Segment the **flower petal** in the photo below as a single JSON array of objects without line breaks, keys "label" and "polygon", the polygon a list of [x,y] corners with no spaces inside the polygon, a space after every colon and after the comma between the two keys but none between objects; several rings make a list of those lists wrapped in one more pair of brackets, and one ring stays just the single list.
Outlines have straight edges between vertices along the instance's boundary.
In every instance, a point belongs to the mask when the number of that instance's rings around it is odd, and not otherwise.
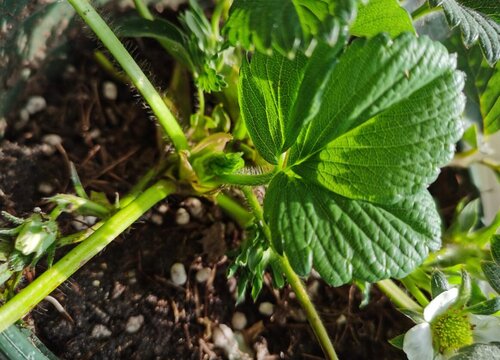
[{"label": "flower petal", "polygon": [[432,343],[432,336],[431,331],[430,324],[426,323],[422,323],[415,326],[408,331],[405,335],[403,343],[403,350],[406,354],[409,360],[434,360],[434,351]]},{"label": "flower petal", "polygon": [[435,298],[425,307],[423,315],[425,321],[430,322],[437,316],[447,311],[450,306],[457,300],[459,291],[456,287],[451,289],[447,290],[442,293]]},{"label": "flower petal", "polygon": [[500,318],[493,316],[478,315],[474,315],[470,314],[469,317],[471,324],[474,325],[473,334],[474,341],[478,343],[484,343],[486,344],[495,341],[500,341]]}]

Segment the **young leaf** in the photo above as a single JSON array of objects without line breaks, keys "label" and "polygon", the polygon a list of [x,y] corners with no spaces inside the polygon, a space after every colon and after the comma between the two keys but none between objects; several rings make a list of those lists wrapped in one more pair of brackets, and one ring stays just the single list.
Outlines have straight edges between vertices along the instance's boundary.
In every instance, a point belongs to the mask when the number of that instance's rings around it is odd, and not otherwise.
[{"label": "young leaf", "polygon": [[228,20],[223,31],[233,45],[240,44],[243,48],[250,50],[254,47],[261,52],[269,54],[273,48],[277,50],[283,55],[293,57],[298,49],[305,50],[315,44],[316,40],[324,41],[331,45],[337,42],[338,36],[343,34],[348,23],[355,13],[357,0],[235,0],[231,7]]},{"label": "young leaf", "polygon": [[319,44],[309,58],[298,52],[293,60],[277,54],[271,57],[258,53],[254,54],[250,63],[244,61],[241,71],[239,90],[239,98],[241,109],[241,113],[253,142],[266,161],[277,165],[279,156],[293,144],[302,128],[312,119],[320,107],[325,81],[336,65],[338,52],[342,49],[343,41],[332,48],[324,44]]},{"label": "young leaf", "polygon": [[426,190],[391,205],[377,205],[367,202],[348,199],[313,184],[280,173],[275,176],[270,185],[264,201],[264,213],[270,227],[275,247],[285,253],[295,271],[300,275],[307,275],[313,266],[319,272],[323,279],[334,286],[338,286],[348,282],[353,278],[370,282],[389,277],[402,277],[423,261],[428,254],[429,249],[437,249],[440,244],[440,233],[439,218],[432,199]]},{"label": "young leaf", "polygon": [[[328,154],[334,148],[321,155],[326,158],[338,159],[338,163],[332,164],[340,182],[341,174],[348,168],[357,175],[363,173],[363,179],[347,186],[345,182],[339,186],[346,196],[352,192],[363,198],[374,198],[392,195],[397,192],[410,193],[432,181],[438,172],[438,167],[448,161],[453,155],[454,144],[461,136],[461,126],[457,120],[463,108],[463,97],[460,93],[463,86],[463,77],[454,70],[456,61],[441,44],[432,41],[426,37],[417,38],[406,32],[393,41],[386,35],[380,35],[366,41],[361,39],[354,42],[340,58],[325,85],[322,104],[315,117],[302,131],[296,144],[292,147],[289,162],[293,164],[316,153],[329,143],[343,135],[337,142],[340,154]],[[369,183],[386,182],[377,189],[372,188],[367,196],[363,195],[365,189],[360,188],[369,172],[375,172],[376,181],[371,173]],[[378,160],[372,167],[365,167],[363,156]],[[304,172],[308,171],[318,159],[313,159]],[[342,157],[353,156],[351,164]],[[325,183],[336,181],[330,177]],[[346,182],[355,180],[353,175]],[[379,177],[386,173],[385,180]],[[411,165],[411,174],[407,173]],[[322,172],[321,177],[328,176]],[[417,154],[412,156],[414,150]]]},{"label": "young leaf", "polygon": [[384,32],[388,33],[391,37],[395,37],[406,31],[415,33],[411,18],[407,11],[401,7],[397,0],[370,0],[366,5],[360,4],[356,18],[350,29],[350,34],[360,37],[372,37],[380,33]]},{"label": "young leaf", "polygon": [[[500,2],[497,0],[429,0],[431,6],[442,6],[449,24],[453,27],[460,26],[463,37],[464,44],[468,47],[472,46],[478,39],[485,57],[490,65],[494,65],[500,58],[500,24],[498,24],[500,11]],[[487,14],[494,14],[492,20]]]},{"label": "young leaf", "polygon": [[271,57],[256,53],[248,64],[245,60],[241,70],[239,92],[239,100],[242,111],[242,115],[250,135],[256,147],[265,160],[273,164],[277,164],[279,155],[288,147],[300,129],[300,123],[289,122],[289,113],[297,96],[306,62],[306,57],[298,53],[294,60],[290,60],[285,57],[277,55]]}]

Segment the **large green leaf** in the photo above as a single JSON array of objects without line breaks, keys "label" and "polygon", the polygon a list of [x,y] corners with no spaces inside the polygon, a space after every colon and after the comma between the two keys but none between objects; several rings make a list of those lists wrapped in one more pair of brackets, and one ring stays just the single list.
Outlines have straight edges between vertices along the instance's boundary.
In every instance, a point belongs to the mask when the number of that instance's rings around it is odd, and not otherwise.
[{"label": "large green leaf", "polygon": [[350,29],[350,34],[360,37],[371,37],[383,32],[387,32],[391,37],[395,37],[406,31],[415,33],[411,18],[407,11],[401,7],[397,0],[370,0],[366,5],[360,4],[356,18]]},{"label": "large green leaf", "polygon": [[353,278],[373,282],[383,278],[404,276],[425,259],[430,249],[437,249],[440,244],[440,221],[432,199],[426,190],[391,205],[377,205],[369,202],[348,199],[305,181],[280,173],[271,182],[265,199],[264,208],[266,219],[270,226],[275,247],[285,253],[295,271],[301,275],[307,275],[313,266],[327,282],[335,286],[349,282]]},{"label": "large green leaf", "polygon": [[385,201],[416,193],[434,181],[439,172],[439,168],[451,160],[454,152],[454,144],[461,136],[461,124],[457,120],[463,110],[460,91],[463,85],[462,76],[455,72],[449,72],[433,81],[391,107],[332,141],[320,152],[294,168],[295,172],[308,179],[316,182],[336,193],[351,198],[380,202]]},{"label": "large green leaf", "polygon": [[430,0],[431,5],[436,6],[442,5],[448,22],[452,27],[459,26],[463,35],[463,42],[468,47],[472,46],[478,39],[484,54],[484,55],[490,65],[495,64],[500,58],[500,24],[498,23],[500,15],[500,1],[496,0]]},{"label": "large green leaf", "polygon": [[292,61],[286,57],[276,54],[272,57],[258,53],[254,54],[250,62],[244,61],[241,72],[239,88],[239,100],[241,108],[241,113],[253,142],[266,161],[277,165],[279,156],[294,143],[303,126],[307,124],[320,108],[321,97],[325,82],[335,65],[337,54],[342,47],[340,43],[333,48],[323,44],[318,45],[308,60],[300,51]]},{"label": "large green leaf", "polygon": [[239,44],[248,50],[255,48],[260,52],[270,53],[273,48],[285,55],[293,56],[298,49],[306,50],[318,40],[324,41],[332,45],[337,41],[339,35],[345,31],[345,26],[351,19],[355,12],[357,0],[235,0],[231,7],[228,20],[223,30],[232,44]]},{"label": "large green leaf", "polygon": [[393,41],[383,34],[368,41],[361,40],[355,41],[340,59],[327,82],[323,94],[321,107],[312,121],[302,131],[296,144],[291,148],[290,163],[295,164],[294,171],[344,196],[374,201],[386,201],[399,195],[411,194],[428,185],[436,177],[439,167],[451,159],[455,143],[461,135],[461,127],[458,118],[463,108],[464,99],[460,93],[463,86],[463,76],[455,71],[455,61],[442,46],[425,37],[417,38],[406,32]]}]

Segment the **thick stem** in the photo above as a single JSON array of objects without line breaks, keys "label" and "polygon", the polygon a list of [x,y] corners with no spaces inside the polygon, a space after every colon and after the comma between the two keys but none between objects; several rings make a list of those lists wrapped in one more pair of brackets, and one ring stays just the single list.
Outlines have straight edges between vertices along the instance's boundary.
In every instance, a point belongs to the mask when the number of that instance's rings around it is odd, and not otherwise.
[{"label": "thick stem", "polygon": [[101,251],[113,240],[123,232],[154,205],[176,190],[175,184],[161,179],[128,205],[110,218],[98,229],[84,241],[73,249],[65,256],[0,308],[0,333],[27,313],[48,295],[58,286],[66,280],[93,257]]},{"label": "thick stem", "polygon": [[294,271],[286,258],[279,256],[280,264],[283,271],[300,304],[305,311],[309,322],[326,356],[332,360],[338,360],[338,357],[336,353],[327,331],[321,319],[309,297],[302,281]]},{"label": "thick stem", "polygon": [[149,105],[156,116],[160,124],[172,141],[178,151],[188,149],[188,143],[186,138],[182,129],[173,115],[166,105],[162,98],[153,86],[149,80],[113,32],[94,9],[87,0],[67,0],[74,7],[76,11],[99,38],[122,67],[137,89]]},{"label": "thick stem", "polygon": [[421,311],[422,307],[414,301],[390,279],[380,280],[382,281],[377,282],[377,285],[382,292],[391,300],[396,307],[409,310]]}]

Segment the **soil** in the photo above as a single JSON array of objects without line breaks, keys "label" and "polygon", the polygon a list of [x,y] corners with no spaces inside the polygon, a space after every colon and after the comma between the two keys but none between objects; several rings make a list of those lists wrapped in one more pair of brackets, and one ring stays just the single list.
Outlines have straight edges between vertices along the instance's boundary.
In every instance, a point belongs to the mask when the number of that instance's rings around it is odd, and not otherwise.
[{"label": "soil", "polygon": [[[239,245],[243,232],[214,205],[202,198],[202,214],[192,214],[188,224],[177,225],[175,215],[180,206],[189,209],[186,199],[174,196],[157,206],[52,294],[66,310],[63,315],[48,301],[42,302],[27,319],[43,342],[61,359],[224,359],[224,351],[214,346],[212,334],[220,324],[231,325],[235,311],[246,314],[247,324],[240,334],[257,359],[322,359],[322,353],[291,291],[286,287],[280,291],[273,290],[269,282],[255,304],[250,297],[242,304],[235,306],[236,278],[227,279],[227,268],[231,261],[225,254]],[[69,160],[74,162],[85,189],[106,193],[111,201],[117,192],[123,194],[145,170],[153,164],[159,152],[155,125],[131,91],[97,66],[91,56],[94,44],[78,34],[74,36],[70,64],[53,80],[40,76],[30,83],[16,112],[11,113],[4,139],[0,143],[0,208],[22,217],[38,206],[47,210],[43,198],[56,193],[72,191],[68,173]],[[405,359],[404,354],[390,345],[387,340],[408,330],[413,323],[395,310],[387,299],[373,287],[370,304],[360,309],[361,293],[355,286],[332,288],[312,276],[306,283],[342,359]],[[448,180],[452,177],[457,185],[466,182],[467,174],[446,170],[442,184],[433,186],[449,221],[450,211],[462,195]],[[19,112],[29,98],[36,95],[44,96],[48,107],[30,116],[29,121],[20,121]],[[177,261],[183,263],[188,271],[188,283],[179,287],[170,281],[170,266]],[[119,92],[116,99],[104,98],[102,88],[106,81],[114,82]],[[152,45],[147,61],[165,70],[164,56],[155,53]],[[258,312],[261,302],[274,303],[274,313],[270,316]],[[199,283],[194,277],[201,268],[211,269],[209,279]],[[67,221],[62,224],[64,232],[74,231],[75,223]],[[62,141],[58,144],[53,135],[59,136]],[[35,272],[44,271],[42,263]],[[161,82],[167,84],[167,73]]]}]

